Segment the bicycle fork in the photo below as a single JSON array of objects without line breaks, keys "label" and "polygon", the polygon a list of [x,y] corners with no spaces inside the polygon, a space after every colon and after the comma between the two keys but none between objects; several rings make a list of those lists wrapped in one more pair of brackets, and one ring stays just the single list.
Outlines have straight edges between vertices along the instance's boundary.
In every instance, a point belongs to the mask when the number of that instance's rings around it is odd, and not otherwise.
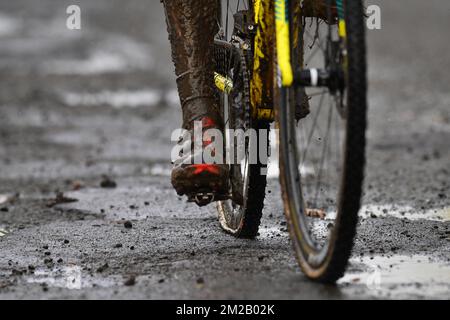
[{"label": "bicycle fork", "polygon": [[[326,69],[303,69],[293,70],[291,58],[290,45],[290,27],[289,0],[275,0],[276,41],[277,57],[279,76],[279,87],[290,87],[293,85],[307,87],[328,87],[333,92],[338,90],[342,90],[342,85],[344,82],[344,75],[341,69],[335,67],[330,60]],[[344,12],[343,0],[335,0],[338,16],[339,37],[343,39],[347,38],[346,27]],[[329,7],[332,7],[332,0],[326,0]],[[329,23],[333,18],[329,15],[328,19]],[[336,51],[332,47],[328,50]]]}]

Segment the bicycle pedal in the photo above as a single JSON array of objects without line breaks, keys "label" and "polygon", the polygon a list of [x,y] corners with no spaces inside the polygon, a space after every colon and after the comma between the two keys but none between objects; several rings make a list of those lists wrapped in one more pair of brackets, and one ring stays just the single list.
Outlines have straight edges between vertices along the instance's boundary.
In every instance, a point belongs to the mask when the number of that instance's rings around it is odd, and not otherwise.
[{"label": "bicycle pedal", "polygon": [[230,199],[231,195],[216,194],[212,192],[198,192],[200,193],[193,194],[188,196],[188,202],[196,203],[197,205],[201,207],[206,206],[214,202],[219,201],[224,201]]}]

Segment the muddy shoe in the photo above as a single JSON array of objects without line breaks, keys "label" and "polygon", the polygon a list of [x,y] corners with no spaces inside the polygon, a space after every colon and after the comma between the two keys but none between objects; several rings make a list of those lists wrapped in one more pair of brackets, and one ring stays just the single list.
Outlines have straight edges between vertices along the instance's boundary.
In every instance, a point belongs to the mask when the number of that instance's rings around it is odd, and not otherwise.
[{"label": "muddy shoe", "polygon": [[[219,130],[212,119],[204,117],[198,121],[202,124],[202,127],[201,148],[195,149],[195,141],[194,130],[186,131],[180,142],[183,145],[189,144],[190,145],[182,150],[190,150],[187,154],[180,153],[180,158],[174,162],[174,167],[172,173],[172,184],[179,195],[187,195],[190,202],[194,202],[200,206],[204,206],[216,201],[225,200],[229,198],[229,167],[224,164],[223,150],[219,150],[211,147],[212,143],[212,139],[208,135],[208,130],[213,129]],[[219,161],[210,162],[205,159],[206,154]]]},{"label": "muddy shoe", "polygon": [[[199,119],[203,126],[202,134],[209,129],[217,129],[223,133],[224,126],[214,81],[215,64],[213,58],[213,41],[218,29],[216,18],[219,11],[220,1],[208,1],[206,6],[204,1],[180,0],[163,0],[172,52],[172,56],[177,77],[177,83],[183,115],[183,127],[186,131],[186,135],[191,136],[195,133],[194,123]],[[186,146],[187,154],[180,155],[179,159],[175,162],[172,177],[172,183],[179,195],[187,195],[189,200],[202,206],[228,197],[229,190],[228,185],[229,167],[223,164],[223,150],[215,150],[217,162],[204,160],[203,151],[212,143],[208,141],[204,142],[204,137],[200,138],[199,150],[195,150],[195,143],[182,137],[182,142]]]}]

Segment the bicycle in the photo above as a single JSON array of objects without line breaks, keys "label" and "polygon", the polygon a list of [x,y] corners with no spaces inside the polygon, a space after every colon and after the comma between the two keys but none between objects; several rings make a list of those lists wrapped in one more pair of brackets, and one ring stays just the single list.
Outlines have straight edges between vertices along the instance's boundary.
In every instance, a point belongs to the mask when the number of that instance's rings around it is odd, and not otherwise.
[{"label": "bicycle", "polygon": [[[301,0],[263,0],[233,1],[222,1],[222,12],[217,20],[220,29],[214,41],[216,70],[215,79],[227,128],[245,131],[251,129],[266,132],[274,122],[278,133],[280,180],[285,213],[289,231],[299,265],[307,277],[320,282],[333,283],[344,275],[354,242],[361,201],[364,174],[367,116],[366,54],[363,5],[361,0],[322,0],[317,9]],[[236,146],[234,137],[226,137],[228,146],[238,153],[238,148],[244,149],[244,156],[231,166],[231,199],[218,204],[219,217],[222,228],[236,237],[253,238],[257,236],[263,211],[267,178],[264,174],[268,164],[261,159],[250,161],[252,154],[266,148],[261,142],[268,138],[265,133],[256,137],[248,136]]]}]

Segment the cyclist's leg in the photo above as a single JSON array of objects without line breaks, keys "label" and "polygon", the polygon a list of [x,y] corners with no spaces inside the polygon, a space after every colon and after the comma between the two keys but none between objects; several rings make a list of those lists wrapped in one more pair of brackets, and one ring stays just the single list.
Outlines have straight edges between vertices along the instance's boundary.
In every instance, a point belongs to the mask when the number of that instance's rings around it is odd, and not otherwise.
[{"label": "cyclist's leg", "polygon": [[[218,2],[214,0],[163,0],[174,62],[180,99],[183,113],[183,128],[193,133],[193,127],[194,121],[202,121],[204,129],[216,129],[223,130],[223,122],[215,93],[214,81],[213,40],[218,28],[217,21]],[[195,196],[200,193],[224,194],[228,192],[228,168],[224,165],[192,164],[196,154],[192,154],[181,159],[175,165],[172,176],[172,182],[179,195],[185,194],[189,196]],[[223,154],[223,150],[216,150],[220,158]],[[205,148],[209,143],[204,143]]]},{"label": "cyclist's leg", "polygon": [[163,0],[166,13],[166,18],[172,51],[172,56],[175,67],[180,98],[183,111],[183,128],[191,129],[191,122],[202,116],[209,116],[220,122],[220,112],[215,99],[215,92],[213,80],[214,76],[212,43],[218,27],[216,22],[217,0]]}]

